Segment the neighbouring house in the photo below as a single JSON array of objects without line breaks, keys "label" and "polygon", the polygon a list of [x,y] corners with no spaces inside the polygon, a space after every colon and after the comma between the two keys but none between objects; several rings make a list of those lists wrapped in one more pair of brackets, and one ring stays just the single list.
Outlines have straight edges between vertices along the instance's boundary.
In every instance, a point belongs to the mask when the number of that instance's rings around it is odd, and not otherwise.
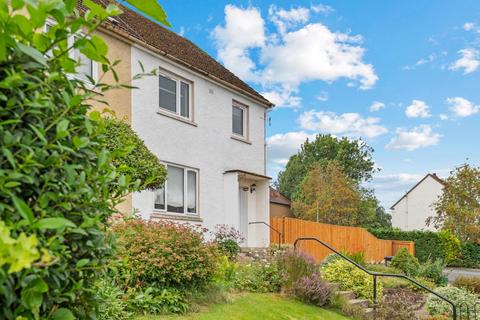
[{"label": "neighbouring house", "polygon": [[295,217],[291,209],[291,203],[289,199],[274,188],[270,186],[270,218],[277,218],[288,217],[293,218]]},{"label": "neighbouring house", "polygon": [[392,221],[392,225],[403,230],[436,230],[431,226],[427,226],[426,223],[427,218],[437,215],[435,214],[434,204],[443,193],[444,181],[434,173],[432,174],[429,173],[409,190],[406,194],[401,197],[396,203],[391,206]]},{"label": "neighbouring house", "polygon": [[[111,19],[101,27],[98,33],[104,37],[110,48],[109,58],[122,60],[117,69],[122,80],[129,79],[134,75],[142,73],[141,64],[145,71],[156,70],[157,75],[144,77],[130,83],[139,89],[113,91],[105,97],[118,117],[125,119],[145,142],[146,146],[167,166],[168,176],[164,188],[154,191],[146,191],[130,195],[122,206],[122,210],[128,212],[137,211],[144,219],[158,219],[199,224],[209,229],[219,224],[227,224],[241,231],[246,239],[243,246],[254,247],[269,246],[269,230],[265,225],[248,223],[258,221],[269,222],[269,178],[266,174],[266,147],[265,134],[267,111],[274,105],[190,41],[131,10],[119,5],[125,13]],[[87,64],[86,72],[98,76],[99,71],[84,58]],[[109,4],[108,0],[94,0],[103,5]]]}]

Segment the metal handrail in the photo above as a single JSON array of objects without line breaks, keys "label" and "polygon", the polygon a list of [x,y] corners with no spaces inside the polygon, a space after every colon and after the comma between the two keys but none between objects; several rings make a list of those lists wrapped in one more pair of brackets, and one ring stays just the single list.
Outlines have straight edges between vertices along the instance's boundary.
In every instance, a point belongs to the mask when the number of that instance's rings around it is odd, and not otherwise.
[{"label": "metal handrail", "polygon": [[281,247],[281,239],[283,236],[283,234],[281,232],[274,228],[269,224],[263,221],[253,221],[255,222],[251,222],[247,223],[250,225],[253,224],[263,224],[270,228],[271,230],[275,231],[278,235],[278,244],[279,250]]},{"label": "metal handrail", "polygon": [[364,267],[338,251],[326,243],[319,239],[314,237],[300,237],[295,240],[294,244],[294,248],[296,251],[298,242],[303,241],[315,241],[319,243],[332,251],[355,266],[373,277],[373,302],[376,306],[377,294],[377,277],[390,277],[401,278],[407,280],[411,282],[448,303],[452,306],[452,314],[453,320],[457,320],[457,310],[456,306],[452,301],[445,297],[437,293],[430,289],[413,279],[404,275],[400,274],[381,273],[368,270]]}]

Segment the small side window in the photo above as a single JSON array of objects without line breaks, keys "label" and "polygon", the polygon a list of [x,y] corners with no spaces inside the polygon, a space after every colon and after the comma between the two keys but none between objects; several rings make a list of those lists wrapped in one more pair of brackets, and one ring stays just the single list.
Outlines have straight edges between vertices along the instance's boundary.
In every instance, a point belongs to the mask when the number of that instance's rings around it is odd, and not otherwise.
[{"label": "small side window", "polygon": [[235,102],[234,102],[232,106],[232,134],[240,136],[246,138],[247,136],[247,110],[248,112],[247,106],[242,105]]}]

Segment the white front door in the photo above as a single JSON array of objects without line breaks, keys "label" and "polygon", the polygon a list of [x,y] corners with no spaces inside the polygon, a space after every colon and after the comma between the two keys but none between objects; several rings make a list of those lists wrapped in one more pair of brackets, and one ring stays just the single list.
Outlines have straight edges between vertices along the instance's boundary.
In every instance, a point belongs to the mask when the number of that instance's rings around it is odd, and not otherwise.
[{"label": "white front door", "polygon": [[248,188],[245,192],[244,188],[240,187],[239,194],[239,222],[240,230],[239,230],[244,238],[243,244],[245,245],[247,244],[248,230]]}]

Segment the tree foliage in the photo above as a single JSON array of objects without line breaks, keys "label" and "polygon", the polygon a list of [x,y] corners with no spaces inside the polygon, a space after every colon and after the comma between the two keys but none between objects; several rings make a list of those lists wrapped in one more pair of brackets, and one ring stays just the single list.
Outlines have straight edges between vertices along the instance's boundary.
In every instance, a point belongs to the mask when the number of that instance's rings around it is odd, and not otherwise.
[{"label": "tree foliage", "polygon": [[302,219],[317,221],[317,213],[319,222],[343,225],[356,225],[358,222],[358,210],[360,203],[360,195],[355,186],[345,175],[342,171],[340,165],[336,162],[330,162],[325,166],[318,164],[314,165],[301,183],[298,198],[292,202],[292,208],[295,214]]},{"label": "tree foliage", "polygon": [[130,176],[133,181],[138,180],[139,186],[136,191],[139,191],[147,189],[154,190],[162,187],[166,177],[166,171],[164,165],[161,164],[159,160],[145,145],[143,140],[133,130],[130,125],[120,120],[111,117],[103,119],[106,130],[105,134],[106,138],[105,144],[108,151],[115,155],[113,162],[119,173]]},{"label": "tree foliage", "polygon": [[449,230],[459,238],[462,242],[469,241],[480,243],[480,168],[472,167],[468,163],[454,169],[446,180],[442,195],[436,203],[435,208],[437,215],[428,219],[428,223],[433,225],[438,229],[442,229]]},{"label": "tree foliage", "polygon": [[351,180],[358,184],[363,181],[367,181],[371,179],[375,170],[374,163],[372,156],[373,149],[364,142],[360,140],[352,140],[345,138],[337,138],[330,135],[317,135],[316,139],[312,141],[307,140],[302,146],[300,151],[291,157],[288,162],[284,171],[280,172],[278,176],[277,187],[278,191],[293,200],[297,198],[301,183],[306,175],[315,164],[325,165],[334,160],[337,161],[345,175]]}]

